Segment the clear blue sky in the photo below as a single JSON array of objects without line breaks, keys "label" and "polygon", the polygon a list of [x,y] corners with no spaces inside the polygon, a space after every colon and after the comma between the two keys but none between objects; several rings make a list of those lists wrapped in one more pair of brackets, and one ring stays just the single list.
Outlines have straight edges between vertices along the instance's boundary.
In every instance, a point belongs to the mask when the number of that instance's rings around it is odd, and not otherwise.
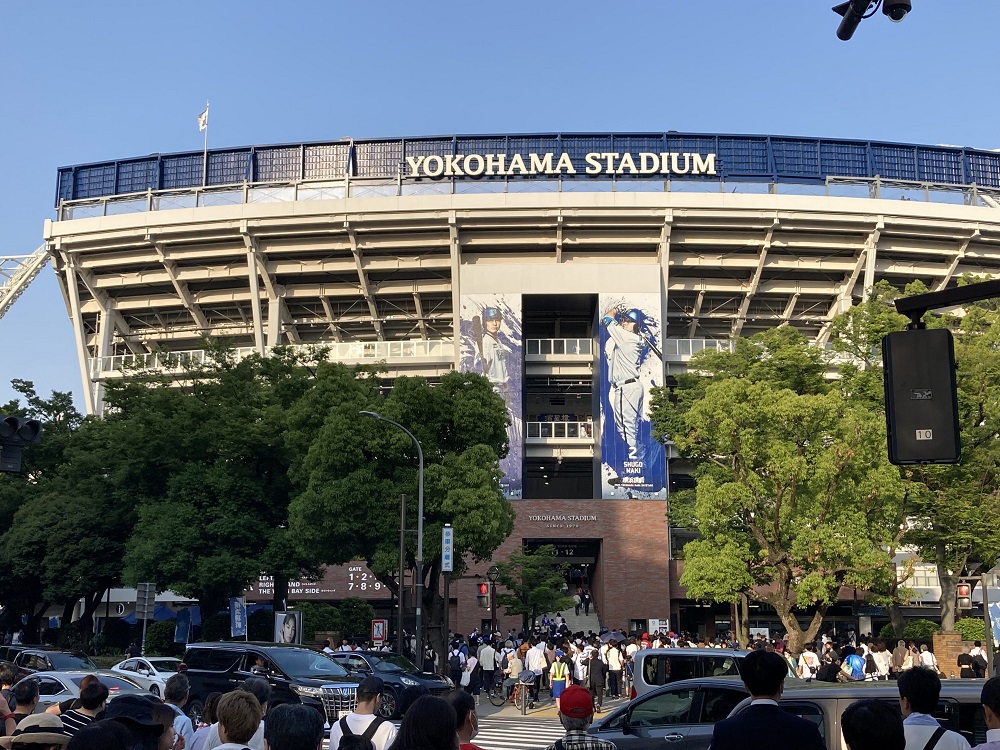
[{"label": "clear blue sky", "polygon": [[[479,5],[466,2],[273,2],[208,0],[155,2],[7,2],[0,34],[0,254],[28,254],[41,244],[42,220],[52,217],[56,169],[61,165],[202,148],[195,116],[211,101],[210,147],[357,137],[539,131],[685,131],[808,135],[1000,148],[1000,1],[913,0],[914,10],[902,24],[892,24],[880,14],[862,23],[851,43],[839,42],[830,0],[713,0],[634,2],[517,0]],[[82,409],[81,383],[68,315],[51,268],[47,268],[0,322],[0,403],[11,397],[10,378],[32,379],[40,391],[71,390]]]}]

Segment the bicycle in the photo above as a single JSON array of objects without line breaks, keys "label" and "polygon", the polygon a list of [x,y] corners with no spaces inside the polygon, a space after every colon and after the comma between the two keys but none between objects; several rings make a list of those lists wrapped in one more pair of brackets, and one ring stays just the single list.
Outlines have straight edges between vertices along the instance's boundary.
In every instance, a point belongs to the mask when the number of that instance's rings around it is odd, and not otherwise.
[{"label": "bicycle", "polygon": [[498,707],[503,706],[508,699],[507,692],[504,687],[504,677],[501,671],[497,669],[497,673],[494,678],[493,683],[489,686],[488,693],[488,697],[492,705]]}]

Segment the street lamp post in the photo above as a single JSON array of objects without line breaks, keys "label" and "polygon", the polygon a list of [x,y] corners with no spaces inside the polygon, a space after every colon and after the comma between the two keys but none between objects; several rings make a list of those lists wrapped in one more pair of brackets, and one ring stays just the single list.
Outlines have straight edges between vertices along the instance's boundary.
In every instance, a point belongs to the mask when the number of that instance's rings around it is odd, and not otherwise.
[{"label": "street lamp post", "polygon": [[500,568],[496,565],[492,565],[487,572],[487,577],[491,584],[490,594],[492,630],[490,637],[492,638],[497,631],[496,591],[496,584],[500,574]]},{"label": "street lamp post", "polygon": [[392,420],[386,418],[373,411],[360,411],[362,415],[391,424],[406,433],[416,446],[418,453],[418,508],[417,531],[416,576],[415,629],[416,646],[415,655],[423,654],[422,602],[423,596],[423,533],[424,499],[423,485],[424,475],[424,462],[422,448],[416,437],[404,426]]}]

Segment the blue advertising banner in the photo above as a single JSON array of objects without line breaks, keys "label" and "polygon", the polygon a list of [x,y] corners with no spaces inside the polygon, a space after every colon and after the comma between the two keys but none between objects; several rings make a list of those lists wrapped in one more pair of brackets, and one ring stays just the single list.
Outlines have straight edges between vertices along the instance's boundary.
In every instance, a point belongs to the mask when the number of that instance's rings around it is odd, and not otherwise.
[{"label": "blue advertising banner", "polygon": [[247,623],[245,599],[241,597],[230,599],[231,637],[247,637]]},{"label": "blue advertising banner", "polygon": [[460,318],[460,371],[483,374],[489,379],[494,389],[506,402],[510,421],[508,428],[509,453],[499,464],[505,476],[500,481],[507,499],[521,499],[523,491],[523,348],[521,306],[521,296],[517,294],[462,295]]},{"label": "blue advertising banner", "polygon": [[189,607],[178,610],[175,622],[174,643],[186,643],[190,642],[192,623],[192,609]]},{"label": "blue advertising banner", "polygon": [[989,616],[992,629],[994,649],[1000,642],[1000,603],[991,603],[989,606]]},{"label": "blue advertising banner", "polygon": [[667,487],[666,457],[663,445],[653,437],[649,411],[651,403],[650,389],[663,383],[663,369],[661,347],[660,302],[658,294],[635,294],[627,295],[601,294],[599,298],[600,312],[600,348],[598,353],[600,376],[601,450],[601,497],[606,498],[629,499],[665,499]]}]

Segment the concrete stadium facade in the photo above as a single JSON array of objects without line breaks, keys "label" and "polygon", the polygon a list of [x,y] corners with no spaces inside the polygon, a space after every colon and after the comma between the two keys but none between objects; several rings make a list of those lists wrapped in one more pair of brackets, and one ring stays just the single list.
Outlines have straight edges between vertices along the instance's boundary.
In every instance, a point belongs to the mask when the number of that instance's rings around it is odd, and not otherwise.
[{"label": "concrete stadium facade", "polygon": [[[882,279],[900,287],[918,278],[935,290],[952,285],[964,274],[1000,276],[1000,186],[833,174],[808,178],[726,176],[727,158],[701,149],[692,161],[704,167],[696,180],[661,171],[685,162],[652,149],[659,172],[639,174],[643,160],[636,154],[633,173],[619,171],[624,160],[567,158],[579,173],[553,172],[562,158],[536,159],[540,170],[474,179],[446,171],[486,168],[487,158],[426,161],[400,153],[395,176],[362,176],[352,161],[342,173],[313,178],[211,184],[207,168],[199,185],[121,193],[112,184],[101,196],[60,193],[58,219],[47,223],[43,232],[71,316],[88,412],[101,412],[104,383],[136,365],[168,371],[183,359],[198,359],[200,337],[224,337],[246,352],[266,353],[271,346],[327,344],[331,358],[348,363],[385,362],[391,377],[413,373],[433,378],[453,369],[467,369],[467,357],[483,359],[482,332],[468,338],[468,308],[485,321],[496,304],[515,301],[519,340],[508,367],[517,372],[521,483],[511,496],[518,514],[515,531],[499,554],[522,544],[555,543],[567,562],[584,567],[602,622],[642,629],[652,618],[711,632],[712,614],[690,609],[679,584],[664,494],[622,492],[602,457],[615,433],[601,430],[612,417],[601,402],[604,304],[640,298],[657,326],[652,384],[684,368],[692,353],[776,326],[793,325],[820,346],[828,342],[831,321]],[[484,618],[472,584],[452,586],[452,623],[467,632]],[[666,490],[686,469],[674,461]],[[514,158],[508,148],[504,171]]]}]

